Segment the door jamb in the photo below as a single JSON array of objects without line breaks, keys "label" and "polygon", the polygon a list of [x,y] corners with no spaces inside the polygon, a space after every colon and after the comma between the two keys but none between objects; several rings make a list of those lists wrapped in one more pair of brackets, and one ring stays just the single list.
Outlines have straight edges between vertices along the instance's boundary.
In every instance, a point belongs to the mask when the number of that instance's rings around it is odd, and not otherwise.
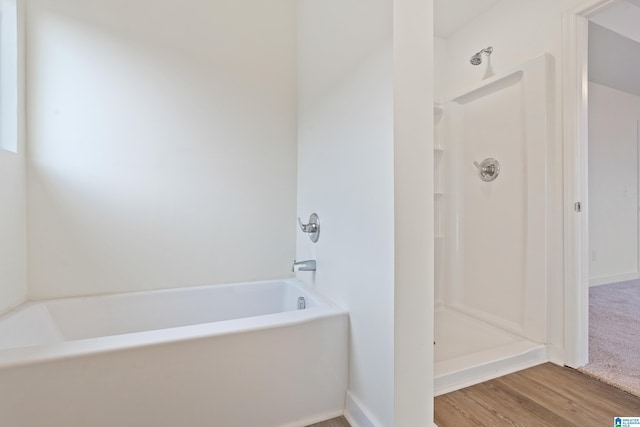
[{"label": "door jamb", "polygon": [[[587,0],[580,7],[564,13],[563,40],[563,110],[564,204],[564,332],[565,364],[575,368],[585,365],[588,361],[588,278],[588,244],[589,240],[588,217],[588,18],[621,0]],[[576,208],[576,203],[580,203],[580,213]]]}]

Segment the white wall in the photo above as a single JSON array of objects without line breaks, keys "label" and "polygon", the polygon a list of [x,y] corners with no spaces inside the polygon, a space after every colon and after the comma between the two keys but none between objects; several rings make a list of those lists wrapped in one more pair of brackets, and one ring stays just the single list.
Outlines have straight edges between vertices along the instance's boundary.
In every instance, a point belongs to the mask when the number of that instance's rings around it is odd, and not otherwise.
[{"label": "white wall", "polygon": [[0,114],[0,148],[15,152],[17,151],[18,138],[17,131],[17,109],[16,109],[18,93],[17,76],[17,7],[16,0],[0,0]]},{"label": "white wall", "polygon": [[26,246],[25,205],[24,164],[23,145],[20,143],[18,154],[0,149],[0,203],[2,207],[0,211],[0,314],[24,302],[27,293],[26,280]]},{"label": "white wall", "polygon": [[589,229],[590,262],[589,266],[590,284],[594,285],[638,278],[638,135],[640,116],[640,96],[635,95],[590,82],[589,89]]},{"label": "white wall", "polygon": [[[550,207],[548,214],[547,239],[549,244],[546,256],[548,261],[548,342],[552,347],[554,360],[561,358],[564,345],[563,319],[564,307],[562,249],[563,242],[562,191],[562,118],[561,114],[562,88],[562,35],[563,13],[582,4],[587,0],[503,0],[467,24],[446,40],[447,66],[446,70],[447,82],[446,95],[451,97],[464,92],[485,76],[487,66],[491,66],[495,75],[505,72],[528,60],[545,52],[550,53],[555,59],[554,79],[555,83],[555,124],[553,128],[555,147],[551,154],[551,160],[547,167]],[[479,66],[472,66],[468,61],[477,50],[493,45],[494,51],[490,59]]]},{"label": "white wall", "polygon": [[[0,300],[0,314],[24,302],[27,293],[26,262],[26,215],[25,182],[24,129],[24,89],[24,83],[21,78],[13,82],[13,86],[17,88],[17,104],[13,106],[17,113],[17,130],[16,141],[6,145],[15,148],[17,152],[11,152],[0,148]],[[24,10],[20,6],[18,25],[18,75],[22,73],[24,66],[22,53],[24,42],[23,32],[24,24]]]},{"label": "white wall", "polygon": [[447,70],[446,61],[447,61],[446,44],[446,39],[438,37],[434,37],[434,97],[436,103],[444,103],[446,98],[447,82],[447,78],[446,74]]},{"label": "white wall", "polygon": [[313,245],[306,234],[298,233],[297,259],[317,259],[317,273],[298,273],[299,277],[349,311],[350,315],[350,392],[347,402],[348,415],[357,417],[353,410],[354,401],[377,426],[393,426],[394,356],[394,264],[393,71],[393,1],[386,0],[301,0],[299,4],[298,41],[299,67],[299,116],[298,214],[305,222],[312,212],[318,212],[321,224],[320,240]]},{"label": "white wall", "polygon": [[394,367],[395,427],[430,426],[433,419],[434,315],[434,131],[433,125],[434,77],[433,0],[394,0],[394,185],[394,269],[395,281],[394,304]]},{"label": "white wall", "polygon": [[30,0],[27,34],[29,104],[28,201],[30,297],[34,299],[213,283],[223,283],[288,276],[295,251],[296,151],[296,0],[189,0],[183,3],[170,0]]}]

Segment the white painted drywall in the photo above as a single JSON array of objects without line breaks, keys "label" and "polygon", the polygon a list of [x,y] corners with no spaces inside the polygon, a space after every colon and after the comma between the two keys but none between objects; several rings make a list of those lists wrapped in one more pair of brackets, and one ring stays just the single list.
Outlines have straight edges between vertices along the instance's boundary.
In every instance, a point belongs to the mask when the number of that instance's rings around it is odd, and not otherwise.
[{"label": "white painted drywall", "polygon": [[[13,84],[16,88],[16,96],[14,108],[17,113],[17,131],[15,143],[11,144],[16,152],[0,149],[0,301],[0,314],[22,303],[26,299],[27,291],[26,262],[26,205],[24,131],[24,82],[22,78],[18,78]],[[19,71],[16,75],[21,76],[24,69],[24,58],[22,54],[24,43],[24,8],[21,2],[18,7],[17,36],[18,53],[17,62]]]},{"label": "white painted drywall", "polygon": [[441,104],[445,102],[446,94],[446,86],[447,78],[446,74],[447,66],[446,67],[447,58],[446,39],[438,37],[434,37],[434,96],[435,102]]},{"label": "white painted drywall", "polygon": [[453,34],[468,22],[473,20],[474,17],[481,13],[500,1],[501,0],[434,0],[434,11],[437,18],[434,23],[434,30],[435,36],[445,38]]},{"label": "white painted drywall", "polygon": [[[553,71],[555,88],[553,105],[555,121],[552,130],[555,147],[550,154],[550,161],[547,166],[547,176],[550,187],[547,232],[548,249],[546,254],[548,269],[547,289],[548,295],[548,343],[560,354],[564,346],[563,253],[562,229],[563,224],[562,207],[563,200],[562,165],[562,118],[561,113],[562,99],[562,35],[563,13],[580,5],[587,0],[504,0],[493,6],[446,39],[446,49],[448,60],[446,64],[447,87],[445,91],[448,97],[465,92],[467,87],[472,87],[487,75],[487,67],[496,74],[505,72],[545,52],[550,53],[555,59],[555,66]],[[470,56],[486,46],[493,46],[494,51],[490,59],[479,66],[469,64]]]},{"label": "white painted drywall", "polygon": [[433,1],[420,0],[394,0],[394,62],[394,202],[394,259],[395,288],[394,299],[394,377],[395,419],[393,427],[430,426],[433,420],[434,318],[434,129],[433,115],[434,79]]},{"label": "white painted drywall", "polygon": [[25,193],[24,176],[25,172],[24,165],[23,145],[19,144],[19,154],[0,149],[0,202],[3,206],[0,210],[0,314],[24,302],[27,293],[26,280],[26,258]]},{"label": "white painted drywall", "polygon": [[589,246],[590,255],[589,270],[591,285],[631,279],[638,275],[638,132],[640,117],[640,96],[620,91],[590,81],[589,88]]},{"label": "white painted drywall", "polygon": [[34,0],[30,2],[27,33],[29,102],[28,203],[30,297],[35,299],[204,284],[226,283],[288,276],[295,251],[296,157],[296,9],[295,0],[190,0],[178,3],[172,0],[103,1],[99,0]]},{"label": "white painted drywall", "polygon": [[350,402],[357,402],[367,418],[377,426],[392,426],[394,418],[394,265],[393,36],[393,1],[386,0],[300,0],[299,4],[298,39],[299,83],[298,114],[298,214],[304,222],[312,212],[318,212],[321,224],[320,240],[314,245],[307,236],[298,231],[297,259],[317,259],[317,273],[301,272],[297,276],[350,312]]},{"label": "white painted drywall", "polygon": [[16,0],[0,0],[0,148],[15,152],[17,151],[18,140],[17,130],[18,126],[17,119],[18,78],[17,69],[18,50],[17,49],[17,7]]}]

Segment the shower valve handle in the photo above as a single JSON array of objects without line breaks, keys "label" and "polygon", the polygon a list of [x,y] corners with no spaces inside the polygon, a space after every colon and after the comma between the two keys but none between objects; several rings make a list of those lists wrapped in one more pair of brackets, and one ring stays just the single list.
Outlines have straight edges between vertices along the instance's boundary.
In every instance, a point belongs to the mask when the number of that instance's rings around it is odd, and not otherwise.
[{"label": "shower valve handle", "polygon": [[298,216],[298,222],[301,229],[304,233],[309,233],[316,232],[319,224],[311,222],[307,224],[302,223],[302,222]]},{"label": "shower valve handle", "polygon": [[498,176],[500,172],[500,166],[499,162],[495,159],[491,158],[487,158],[480,163],[474,160],[474,165],[478,168],[481,180],[487,182],[495,180]]},{"label": "shower valve handle", "polygon": [[310,216],[308,224],[303,224],[298,216],[298,222],[301,229],[304,233],[308,233],[310,238],[313,243],[317,242],[319,238],[320,228],[320,224],[318,214],[314,213]]},{"label": "shower valve handle", "polygon": [[474,161],[474,165],[479,169],[481,173],[486,174],[491,174],[491,175],[495,173],[495,165],[491,164],[489,165],[483,166],[476,161]]}]

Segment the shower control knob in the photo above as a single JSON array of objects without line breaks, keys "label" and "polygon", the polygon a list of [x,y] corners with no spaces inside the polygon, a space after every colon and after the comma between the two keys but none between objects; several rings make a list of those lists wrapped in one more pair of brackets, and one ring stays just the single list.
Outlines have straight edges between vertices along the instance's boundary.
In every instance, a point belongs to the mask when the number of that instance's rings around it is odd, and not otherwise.
[{"label": "shower control knob", "polygon": [[301,229],[304,233],[308,233],[310,238],[313,243],[317,242],[319,238],[320,228],[320,224],[318,215],[316,213],[312,213],[307,224],[303,224],[299,217],[298,222]]},{"label": "shower control knob", "polygon": [[486,182],[490,182],[496,179],[500,172],[500,164],[496,159],[492,158],[488,158],[479,163],[474,160],[474,165],[478,168],[479,172],[479,176],[482,181]]}]

